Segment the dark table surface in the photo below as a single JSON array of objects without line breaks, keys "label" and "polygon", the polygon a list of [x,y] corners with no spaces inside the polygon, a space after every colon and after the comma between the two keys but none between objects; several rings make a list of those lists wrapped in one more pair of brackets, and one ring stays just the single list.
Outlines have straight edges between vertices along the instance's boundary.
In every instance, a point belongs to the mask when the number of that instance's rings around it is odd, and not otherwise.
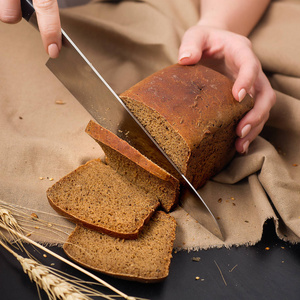
[{"label": "dark table surface", "polygon": [[[182,251],[174,253],[170,269],[170,275],[164,282],[152,284],[144,284],[117,279],[97,273],[95,274],[128,295],[152,299],[170,299],[174,300],[187,299],[300,299],[300,245],[293,245],[279,240],[274,232],[273,222],[269,221],[265,226],[262,240],[257,245],[248,247],[242,246],[229,249],[214,249],[191,252]],[[29,300],[39,299],[35,284],[30,282],[18,263],[7,251],[0,247],[0,299],[10,300],[15,299]],[[47,255],[47,258],[43,258],[42,254],[31,248],[32,253],[47,264],[54,263],[56,268],[68,273],[89,281],[89,278],[68,266]],[[65,257],[62,249],[57,247],[50,247],[50,249]],[[98,289],[108,294],[108,290],[98,287]],[[42,299],[49,299],[42,291]],[[200,257],[200,261],[193,261],[194,257]]]}]

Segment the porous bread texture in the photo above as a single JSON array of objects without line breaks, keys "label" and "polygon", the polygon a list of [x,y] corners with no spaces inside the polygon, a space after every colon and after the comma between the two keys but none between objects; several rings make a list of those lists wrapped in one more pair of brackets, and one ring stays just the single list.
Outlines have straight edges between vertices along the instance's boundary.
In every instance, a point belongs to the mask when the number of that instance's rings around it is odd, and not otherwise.
[{"label": "porous bread texture", "polygon": [[253,100],[248,96],[240,103],[235,100],[232,95],[233,82],[220,73],[199,64],[191,66],[183,66],[176,64],[159,71],[141,81],[120,95],[120,97],[141,123],[155,139],[192,184],[197,188],[205,184],[207,180],[221,170],[231,160],[235,153],[236,126],[239,121],[253,106]]},{"label": "porous bread texture", "polygon": [[61,179],[47,190],[47,195],[50,205],[59,213],[76,222],[92,229],[100,231],[116,237],[131,239],[137,238],[139,232],[145,223],[148,221],[159,205],[158,199],[149,194],[129,181],[109,166],[104,163],[99,159],[95,159],[81,166]]},{"label": "porous bread texture", "polygon": [[86,131],[101,147],[105,153],[106,157],[106,163],[114,169],[120,174],[128,179],[133,184],[143,189],[148,193],[152,194],[160,201],[161,205],[166,212],[168,212],[178,204],[179,190],[179,181],[174,177],[144,156],[137,150],[132,147],[125,141],[121,139],[114,134],[93,121],[91,120],[86,127]]},{"label": "porous bread texture", "polygon": [[69,237],[63,248],[66,254],[73,260],[87,268],[117,277],[125,279],[146,282],[151,282],[160,281],[168,276],[170,263],[172,256],[173,243],[175,238],[176,223],[173,217],[161,211],[157,211],[147,225],[145,225],[138,239],[134,240],[124,240],[111,237],[107,235],[78,226],[74,230]]}]

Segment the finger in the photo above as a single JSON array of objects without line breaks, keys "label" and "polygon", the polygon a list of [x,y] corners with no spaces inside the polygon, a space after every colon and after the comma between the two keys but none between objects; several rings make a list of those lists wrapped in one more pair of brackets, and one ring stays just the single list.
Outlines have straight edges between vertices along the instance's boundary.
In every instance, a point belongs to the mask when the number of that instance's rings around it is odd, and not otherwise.
[{"label": "finger", "polygon": [[205,38],[203,34],[199,34],[199,32],[196,27],[192,27],[185,33],[182,39],[181,45],[179,49],[178,59],[178,63],[181,64],[186,65],[195,64],[200,60],[202,56],[202,52],[205,44]]},{"label": "finger", "polygon": [[242,138],[237,138],[236,142],[235,143],[235,147],[238,153],[244,154],[248,152],[248,149],[250,145],[260,133],[262,130],[264,126],[264,123],[262,123],[258,126],[252,129],[246,137]]},{"label": "finger", "polygon": [[46,51],[50,57],[54,58],[58,57],[61,46],[61,26],[60,22],[58,5],[56,0],[34,0],[33,4],[36,11],[39,29],[41,34],[44,47]]},{"label": "finger", "polygon": [[20,0],[0,0],[0,20],[5,23],[13,24],[17,23],[21,20],[22,16],[21,11],[21,7]]},{"label": "finger", "polygon": [[243,100],[247,93],[253,93],[253,86],[257,79],[258,75],[261,71],[261,65],[258,59],[252,51],[252,49],[243,45],[241,48],[240,53],[234,56],[236,60],[234,63],[236,68],[238,69],[238,73],[234,84],[232,90],[233,95],[235,99],[239,102]]},{"label": "finger", "polygon": [[276,101],[276,95],[269,82],[265,75],[261,72],[258,79],[259,83],[256,84],[257,88],[256,92],[257,92],[253,109],[248,112],[239,123],[236,130],[237,135],[242,138],[246,136],[251,129],[256,127],[260,124],[266,122],[269,116],[269,112],[274,105]]}]

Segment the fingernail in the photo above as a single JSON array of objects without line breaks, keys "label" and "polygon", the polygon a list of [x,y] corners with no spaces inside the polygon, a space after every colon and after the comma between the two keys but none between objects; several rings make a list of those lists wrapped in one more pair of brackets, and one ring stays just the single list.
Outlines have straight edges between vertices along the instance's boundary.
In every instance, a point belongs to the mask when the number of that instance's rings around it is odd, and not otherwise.
[{"label": "fingernail", "polygon": [[59,55],[59,50],[57,44],[53,43],[54,44],[50,44],[48,47],[48,53],[51,58],[57,58]]},{"label": "fingernail", "polygon": [[241,102],[243,100],[247,93],[245,89],[244,88],[240,90],[238,94],[238,101]]},{"label": "fingernail", "polygon": [[189,52],[185,52],[181,54],[179,58],[179,62],[180,61],[184,59],[189,58],[193,55]]},{"label": "fingernail", "polygon": [[251,130],[251,128],[252,128],[250,124],[248,124],[244,126],[241,131],[241,135],[240,138],[244,138],[247,134],[248,135]]},{"label": "fingernail", "polygon": [[247,154],[248,153],[249,143],[250,145],[249,141],[246,141],[243,145],[243,149],[242,153],[245,154]]}]

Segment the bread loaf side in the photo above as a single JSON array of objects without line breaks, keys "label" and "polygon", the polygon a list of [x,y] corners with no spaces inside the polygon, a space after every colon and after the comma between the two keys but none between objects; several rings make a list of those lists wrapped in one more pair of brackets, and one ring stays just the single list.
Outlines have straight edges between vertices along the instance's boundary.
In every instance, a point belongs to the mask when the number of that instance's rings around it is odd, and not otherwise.
[{"label": "bread loaf side", "polygon": [[250,97],[246,98],[240,103],[235,100],[232,95],[232,88],[233,84],[228,78],[217,72],[201,65],[183,66],[176,64],[157,72],[138,83],[120,95],[120,97],[132,112],[170,157],[188,179],[197,188],[203,185],[211,177],[221,170],[232,158],[235,153],[236,126],[239,121],[253,106],[253,101]]}]

